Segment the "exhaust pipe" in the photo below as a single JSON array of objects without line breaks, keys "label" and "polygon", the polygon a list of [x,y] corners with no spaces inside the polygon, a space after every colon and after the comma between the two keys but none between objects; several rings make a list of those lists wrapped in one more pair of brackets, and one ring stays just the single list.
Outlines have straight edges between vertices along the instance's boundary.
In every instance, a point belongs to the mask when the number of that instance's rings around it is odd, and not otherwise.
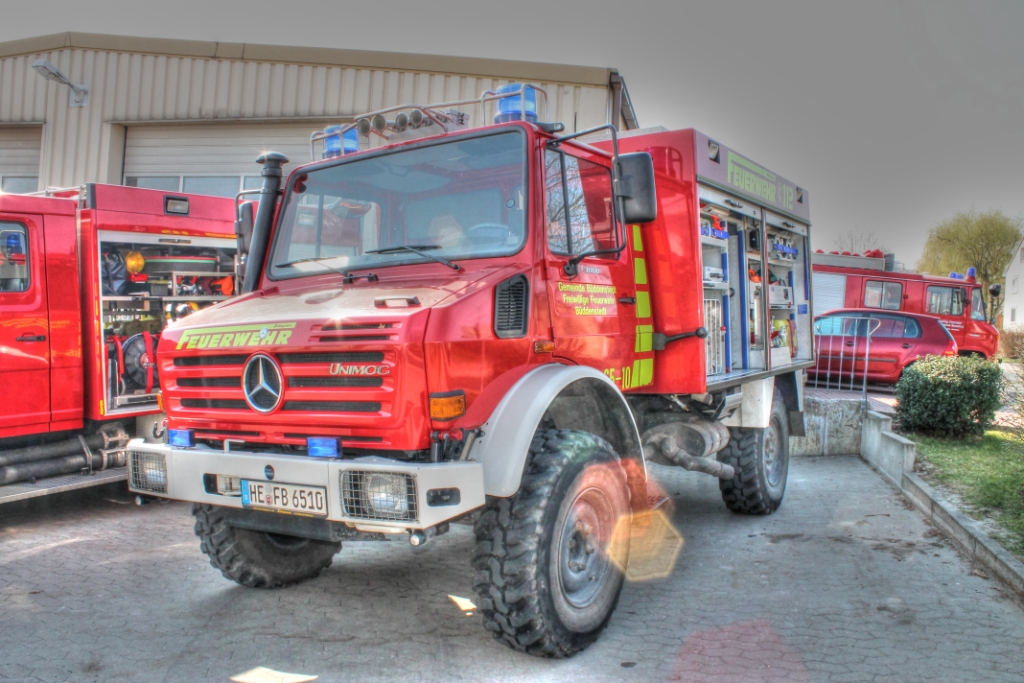
[{"label": "exhaust pipe", "polygon": [[241,293],[248,293],[254,291],[261,275],[282,182],[283,171],[282,167],[290,160],[282,153],[268,152],[259,156],[256,162],[262,165],[263,186],[259,195],[259,204],[253,227]]}]

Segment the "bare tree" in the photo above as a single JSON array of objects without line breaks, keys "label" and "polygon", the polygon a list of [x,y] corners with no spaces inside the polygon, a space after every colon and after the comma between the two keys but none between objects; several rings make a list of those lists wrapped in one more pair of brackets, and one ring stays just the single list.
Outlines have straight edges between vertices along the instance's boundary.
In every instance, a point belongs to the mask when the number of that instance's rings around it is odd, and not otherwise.
[{"label": "bare tree", "polygon": [[837,250],[861,254],[867,251],[878,249],[884,252],[889,251],[881,242],[879,238],[871,231],[859,231],[849,230],[845,234],[839,235],[834,238],[833,242]]}]

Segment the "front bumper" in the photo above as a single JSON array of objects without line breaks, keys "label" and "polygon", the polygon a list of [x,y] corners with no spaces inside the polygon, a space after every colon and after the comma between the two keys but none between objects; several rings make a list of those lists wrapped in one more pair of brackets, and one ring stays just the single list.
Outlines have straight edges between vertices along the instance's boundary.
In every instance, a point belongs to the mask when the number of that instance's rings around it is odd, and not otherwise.
[{"label": "front bumper", "polygon": [[[216,476],[268,482],[267,472],[272,472],[273,483],[324,487],[327,497],[327,520],[346,523],[361,531],[391,533],[430,528],[480,507],[485,503],[483,467],[477,462],[411,463],[379,457],[369,457],[347,460],[237,451],[227,452],[201,446],[189,449],[178,448],[163,444],[146,444],[143,439],[134,439],[128,443],[129,488],[134,492],[152,496],[243,509],[241,495],[217,493]],[[379,517],[355,500],[351,482],[366,478],[360,473],[382,473],[403,475],[411,479],[410,501],[415,500],[415,508],[406,519],[397,520]],[[437,495],[437,490],[448,490],[444,496]],[[451,495],[451,489],[458,489],[458,495]],[[343,482],[349,485],[343,494]]]}]

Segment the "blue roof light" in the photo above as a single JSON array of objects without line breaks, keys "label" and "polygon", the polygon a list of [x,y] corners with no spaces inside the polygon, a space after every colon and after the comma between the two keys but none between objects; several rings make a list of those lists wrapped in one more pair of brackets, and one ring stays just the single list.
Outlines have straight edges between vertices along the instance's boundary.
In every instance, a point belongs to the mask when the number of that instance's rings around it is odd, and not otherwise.
[{"label": "blue roof light", "polygon": [[966,274],[968,278],[976,278],[977,274],[977,269],[974,267],[969,267],[967,270]]},{"label": "blue roof light", "polygon": [[497,100],[497,112],[494,119],[494,123],[502,123],[512,121],[524,120],[536,123],[539,119],[537,112],[537,93],[535,88],[517,83],[511,83],[498,88],[497,94],[516,93],[522,91],[521,95],[507,97]]},{"label": "blue roof light", "polygon": [[[359,151],[358,131],[354,127],[346,131],[343,136],[340,133],[342,125],[334,125],[325,127],[324,132],[330,136],[323,140],[324,145],[322,159],[333,158]],[[344,147],[342,147],[342,136],[344,139]]]}]

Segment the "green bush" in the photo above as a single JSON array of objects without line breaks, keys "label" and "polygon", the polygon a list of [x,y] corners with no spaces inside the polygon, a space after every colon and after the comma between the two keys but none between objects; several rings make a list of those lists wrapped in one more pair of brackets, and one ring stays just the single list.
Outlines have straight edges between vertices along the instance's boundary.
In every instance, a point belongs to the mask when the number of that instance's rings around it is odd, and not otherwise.
[{"label": "green bush", "polygon": [[993,421],[1000,404],[1002,373],[998,364],[978,358],[939,356],[927,356],[905,369],[896,387],[898,424],[902,430],[948,436],[981,435]]}]

